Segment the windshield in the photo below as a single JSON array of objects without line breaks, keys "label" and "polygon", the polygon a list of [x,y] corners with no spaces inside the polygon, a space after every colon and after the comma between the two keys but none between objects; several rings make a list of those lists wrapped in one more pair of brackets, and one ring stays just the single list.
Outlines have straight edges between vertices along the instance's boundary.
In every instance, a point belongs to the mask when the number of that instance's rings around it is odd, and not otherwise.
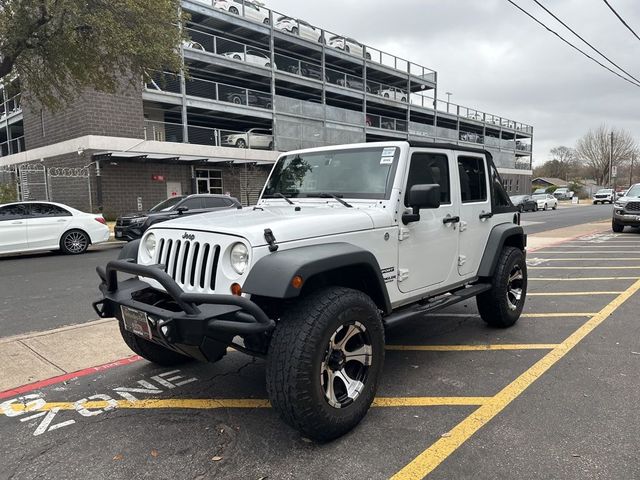
[{"label": "windshield", "polygon": [[612,193],[612,190],[610,189],[601,189],[596,192],[596,194],[608,194]]},{"label": "windshield", "polygon": [[316,197],[321,194],[328,193],[341,197],[354,198],[384,199],[389,197],[395,168],[399,152],[398,147],[373,147],[365,148],[305,153],[281,157],[275,167],[264,190],[263,198],[275,198],[278,193],[291,197]]},{"label": "windshield", "polygon": [[640,197],[640,184],[638,184],[633,186],[632,186],[626,194],[625,196],[630,197]]},{"label": "windshield", "polygon": [[149,212],[158,212],[170,210],[174,206],[179,202],[187,197],[184,196],[175,196],[167,199],[151,208]]}]

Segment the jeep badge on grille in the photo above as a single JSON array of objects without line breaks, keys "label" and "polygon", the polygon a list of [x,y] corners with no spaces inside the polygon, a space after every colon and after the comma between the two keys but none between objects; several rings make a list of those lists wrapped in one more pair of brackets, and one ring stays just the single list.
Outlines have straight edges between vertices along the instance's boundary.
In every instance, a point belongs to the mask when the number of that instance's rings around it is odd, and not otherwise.
[{"label": "jeep badge on grille", "polygon": [[195,239],[195,235],[187,232],[185,232],[182,237],[182,239],[193,241]]}]

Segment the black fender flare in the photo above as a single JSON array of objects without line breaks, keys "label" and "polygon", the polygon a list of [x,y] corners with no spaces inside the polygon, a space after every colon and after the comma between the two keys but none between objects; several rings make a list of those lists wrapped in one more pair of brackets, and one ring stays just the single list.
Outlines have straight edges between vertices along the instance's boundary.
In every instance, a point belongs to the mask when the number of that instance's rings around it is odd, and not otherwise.
[{"label": "black fender flare", "polygon": [[525,251],[527,236],[524,232],[523,228],[519,225],[507,223],[497,225],[493,228],[489,236],[481,262],[478,271],[478,277],[491,277],[495,270],[500,253],[505,245],[515,247]]},{"label": "black fender flare", "polygon": [[118,260],[130,259],[134,259],[135,263],[137,263],[138,253],[139,248],[141,239],[137,239],[132,241],[131,241],[124,245],[120,252],[119,251]]},{"label": "black fender flare", "polygon": [[286,250],[277,251],[262,258],[253,265],[243,286],[243,292],[259,296],[282,299],[291,299],[299,296],[303,288],[296,288],[292,286],[292,279],[296,276],[303,277],[303,286],[316,275],[352,268],[357,269],[367,286],[367,293],[381,310],[388,314],[392,309],[387,289],[377,260],[371,252],[348,243],[339,242],[293,248]]}]

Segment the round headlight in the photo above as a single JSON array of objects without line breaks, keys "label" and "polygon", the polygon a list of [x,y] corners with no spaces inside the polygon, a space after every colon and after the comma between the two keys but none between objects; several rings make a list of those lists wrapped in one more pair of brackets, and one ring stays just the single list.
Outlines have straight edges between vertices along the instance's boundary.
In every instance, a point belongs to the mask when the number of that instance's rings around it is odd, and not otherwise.
[{"label": "round headlight", "polygon": [[242,243],[236,243],[232,248],[230,254],[230,262],[233,269],[239,274],[243,274],[247,267],[249,259],[249,253],[247,247]]},{"label": "round headlight", "polygon": [[153,233],[149,233],[146,237],[144,241],[144,246],[149,256],[152,257],[154,256],[156,248],[156,244],[157,244],[155,236]]}]

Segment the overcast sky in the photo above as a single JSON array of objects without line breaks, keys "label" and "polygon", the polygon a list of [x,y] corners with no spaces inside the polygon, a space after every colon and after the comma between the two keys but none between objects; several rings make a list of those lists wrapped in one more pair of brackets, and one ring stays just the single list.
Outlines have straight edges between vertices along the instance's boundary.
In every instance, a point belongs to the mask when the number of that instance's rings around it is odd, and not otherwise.
[{"label": "overcast sky", "polygon": [[[534,164],[541,164],[549,158],[549,149],[559,145],[573,146],[580,136],[603,123],[628,130],[640,142],[640,88],[625,82],[584,57],[527,17],[505,0],[266,0],[266,6],[335,32],[353,37],[371,46],[438,71],[439,97],[446,100],[445,92],[452,92],[451,102],[475,108],[534,126]],[[601,0],[538,0],[550,10],[615,62],[640,80],[640,42],[622,24]],[[640,36],[640,0],[608,0],[608,1]],[[530,0],[513,0],[581,48],[586,47]]]}]

